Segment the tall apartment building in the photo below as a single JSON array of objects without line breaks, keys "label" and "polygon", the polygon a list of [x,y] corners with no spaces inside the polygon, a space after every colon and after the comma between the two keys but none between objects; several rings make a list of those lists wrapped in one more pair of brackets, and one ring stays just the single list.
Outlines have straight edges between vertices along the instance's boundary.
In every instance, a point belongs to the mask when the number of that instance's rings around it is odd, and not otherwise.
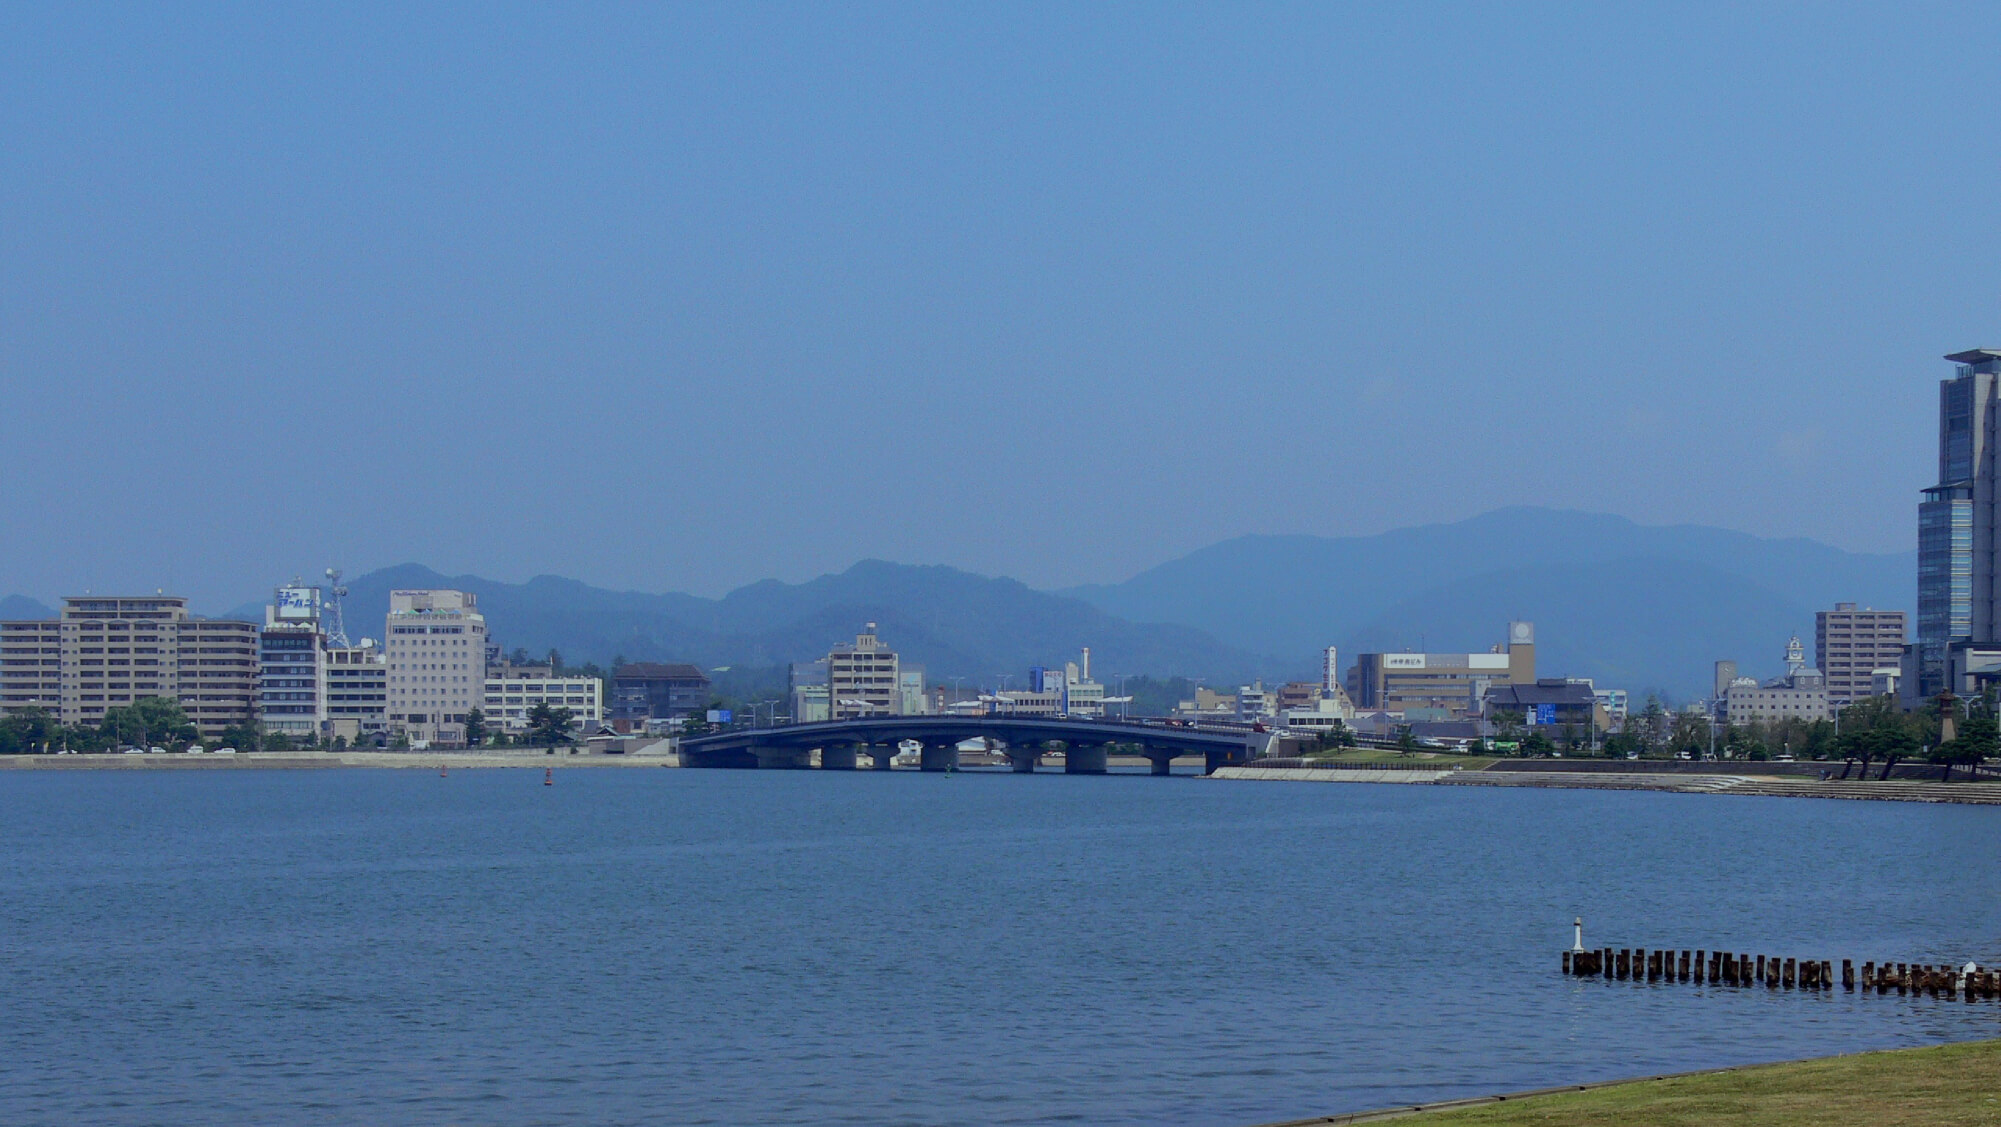
[{"label": "tall apartment building", "polygon": [[830,720],[899,714],[902,700],[898,655],[883,645],[876,635],[876,624],[871,621],[853,643],[834,646],[827,658]]},{"label": "tall apartment building", "polygon": [[61,625],[59,619],[0,621],[0,715],[27,709],[42,709],[59,715],[62,705]]},{"label": "tall apartment building", "polygon": [[1877,671],[1898,668],[1906,638],[1906,617],[1903,611],[1877,611],[1848,602],[1816,614],[1815,652],[1817,665],[1823,674],[1828,701],[1837,707],[1872,695]]},{"label": "tall apartment building", "polygon": [[485,685],[486,627],[474,594],[455,590],[393,590],[385,627],[384,654],[387,665],[388,699],[387,722],[392,734],[404,736],[413,744],[463,745],[466,715],[483,705]]},{"label": "tall apartment building", "polygon": [[1499,685],[1532,685],[1536,683],[1533,623],[1517,621],[1508,624],[1507,642],[1487,653],[1459,654],[1415,653],[1362,653],[1348,672],[1348,694],[1355,708],[1371,710],[1407,711],[1413,709],[1434,710],[1459,716],[1480,714],[1486,689]]},{"label": "tall apartment building", "polygon": [[[108,708],[129,705],[141,697],[174,697],[204,737],[215,737],[231,726],[255,722],[258,695],[257,626],[253,623],[192,617],[183,597],[156,595],[135,597],[79,596],[66,598],[58,621],[0,623],[0,637],[8,650],[36,650],[35,655],[8,653],[0,690],[7,708],[46,706],[68,724],[97,724]],[[46,649],[56,650],[53,683]],[[28,683],[36,685],[29,702]],[[33,666],[11,662],[34,660]]]},{"label": "tall apartment building", "polygon": [[1954,377],[1940,382],[1938,483],[1925,489],[1919,508],[1918,610],[1916,660],[1919,696],[1932,696],[1945,687],[1949,649],[1958,644],[1995,641],[1996,492],[1993,453],[1995,448],[1997,381],[2001,381],[2001,350],[1977,349],[1945,356],[1958,366]]}]

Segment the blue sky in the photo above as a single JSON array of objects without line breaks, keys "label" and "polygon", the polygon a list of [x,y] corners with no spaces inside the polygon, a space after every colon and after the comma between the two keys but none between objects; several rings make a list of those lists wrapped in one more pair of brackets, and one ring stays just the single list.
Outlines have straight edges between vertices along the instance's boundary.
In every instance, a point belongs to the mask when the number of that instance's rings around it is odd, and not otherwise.
[{"label": "blue sky", "polygon": [[221,606],[337,561],[353,572],[407,560],[513,580],[548,571],[613,586],[713,593],[769,575],[794,581],[868,557],[945,563],[1049,586],[1114,579],[1220,538],[1246,532],[1366,533],[1528,502],[1814,538],[1857,550],[1908,550],[1918,489],[1929,482],[1940,354],[2001,343],[2001,209],[1996,204],[2001,98],[1977,61],[2001,29],[1993,7],[985,5],[6,7],[0,18],[0,374],[7,449],[0,593],[169,587]]}]

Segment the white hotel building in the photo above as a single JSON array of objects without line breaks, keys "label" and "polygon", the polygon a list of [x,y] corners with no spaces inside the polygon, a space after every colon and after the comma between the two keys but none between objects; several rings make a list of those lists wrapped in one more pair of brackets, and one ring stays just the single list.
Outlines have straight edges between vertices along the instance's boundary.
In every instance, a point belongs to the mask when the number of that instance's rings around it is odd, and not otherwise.
[{"label": "white hotel building", "polygon": [[405,737],[414,745],[463,745],[466,715],[484,705],[486,628],[474,594],[453,590],[400,590],[391,592],[383,649],[387,667],[388,725],[392,734]]}]

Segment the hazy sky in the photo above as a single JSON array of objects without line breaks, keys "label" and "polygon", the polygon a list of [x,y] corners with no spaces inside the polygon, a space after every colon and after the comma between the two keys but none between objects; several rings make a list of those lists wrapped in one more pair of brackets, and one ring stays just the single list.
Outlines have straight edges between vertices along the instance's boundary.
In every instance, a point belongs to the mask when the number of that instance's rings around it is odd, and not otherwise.
[{"label": "hazy sky", "polygon": [[0,5],[1,594],[163,586],[228,606],[296,573],[413,561],[510,580],[550,571],[616,587],[713,593],[766,576],[797,580],[870,556],[954,565],[1046,585],[1113,579],[1220,538],[1247,532],[1365,533],[1529,502],[1815,538],[1859,550],[1911,548],[1918,489],[1931,481],[1939,354],[2001,343],[2001,91],[1983,62],[2001,31],[1995,7],[1191,6],[983,6],[276,6]]}]

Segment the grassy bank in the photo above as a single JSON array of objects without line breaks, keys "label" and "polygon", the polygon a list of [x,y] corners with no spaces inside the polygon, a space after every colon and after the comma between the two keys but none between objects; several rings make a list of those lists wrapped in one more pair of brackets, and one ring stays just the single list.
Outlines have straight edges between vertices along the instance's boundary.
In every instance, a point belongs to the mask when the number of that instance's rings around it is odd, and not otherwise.
[{"label": "grassy bank", "polygon": [[1442,768],[1458,765],[1464,769],[1481,769],[1495,762],[1494,757],[1480,757],[1438,752],[1418,752],[1408,753],[1384,749],[1349,748],[1322,754],[1317,753],[1308,757],[1317,762],[1363,767],[1391,763],[1431,766]]},{"label": "grassy bank", "polygon": [[1901,1125],[2001,1124],[2001,1041],[1987,1041],[1863,1054],[1754,1067],[1686,1077],[1634,1081],[1584,1091],[1531,1096],[1469,1108],[1422,1113],[1408,1120],[1426,1127],[1637,1124],[1697,1127],[1789,1127],[1812,1124],[1833,1127],[1895,1127]]}]

